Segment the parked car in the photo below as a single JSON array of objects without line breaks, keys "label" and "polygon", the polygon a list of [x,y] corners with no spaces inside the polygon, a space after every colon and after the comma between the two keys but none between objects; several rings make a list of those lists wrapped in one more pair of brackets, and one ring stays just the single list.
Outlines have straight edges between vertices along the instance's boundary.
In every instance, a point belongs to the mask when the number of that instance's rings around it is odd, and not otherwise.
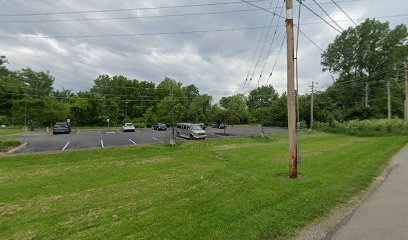
[{"label": "parked car", "polygon": [[71,131],[70,125],[69,125],[65,122],[57,122],[53,127],[53,134],[69,134]]},{"label": "parked car", "polygon": [[216,123],[212,126],[215,128],[221,129],[228,128],[226,127],[228,126],[223,123]]},{"label": "parked car", "polygon": [[202,123],[199,123],[199,124],[203,130],[206,130],[207,127],[206,124]]},{"label": "parked car", "polygon": [[154,125],[153,128],[154,130],[161,131],[161,130],[166,131],[167,129],[167,128],[166,124],[160,123],[158,123]]},{"label": "parked car", "polygon": [[183,123],[178,123],[176,129],[177,127],[177,136],[179,137],[188,138],[192,140],[195,139],[205,139],[207,136],[206,131],[202,129],[202,128],[199,124]]},{"label": "parked car", "polygon": [[135,125],[134,127],[133,123],[125,123],[125,124],[122,128],[123,131],[126,132],[134,132],[135,130]]}]

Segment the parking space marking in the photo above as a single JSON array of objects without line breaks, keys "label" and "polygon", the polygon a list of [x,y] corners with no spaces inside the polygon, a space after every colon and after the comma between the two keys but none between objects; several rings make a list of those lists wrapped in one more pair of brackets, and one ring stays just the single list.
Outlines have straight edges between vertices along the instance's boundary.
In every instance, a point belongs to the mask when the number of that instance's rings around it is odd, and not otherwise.
[{"label": "parking space marking", "polygon": [[131,139],[128,140],[133,143],[134,145],[138,145]]},{"label": "parking space marking", "polygon": [[65,150],[68,146],[70,143],[70,141],[68,141],[64,147],[63,147],[61,151],[65,151]]},{"label": "parking space marking", "polygon": [[119,130],[116,131],[120,134],[123,133]]},{"label": "parking space marking", "polygon": [[101,147],[104,148],[104,144],[103,140],[99,141],[101,142]]},{"label": "parking space marking", "polygon": [[162,143],[163,143],[165,142],[161,140],[154,137],[151,138]]},{"label": "parking space marking", "polygon": [[106,132],[106,134],[115,134],[117,132]]},{"label": "parking space marking", "polygon": [[80,130],[78,130],[77,133],[78,135],[80,132]]},{"label": "parking space marking", "polygon": [[101,131],[97,132],[100,134],[101,134]]}]

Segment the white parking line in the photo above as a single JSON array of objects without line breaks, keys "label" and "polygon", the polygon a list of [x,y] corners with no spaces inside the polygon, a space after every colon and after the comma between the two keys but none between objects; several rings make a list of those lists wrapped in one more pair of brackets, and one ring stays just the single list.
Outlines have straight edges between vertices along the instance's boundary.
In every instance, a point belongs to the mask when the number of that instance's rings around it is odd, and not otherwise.
[{"label": "white parking line", "polygon": [[68,141],[64,147],[63,147],[61,151],[65,151],[68,146],[70,143],[70,141]]},{"label": "white parking line", "polygon": [[80,132],[80,130],[78,130],[77,133],[78,135]]},{"label": "white parking line", "polygon": [[119,130],[116,131],[120,134],[123,133]]},{"label": "white parking line", "polygon": [[133,143],[134,145],[138,145],[131,139],[128,140]]},{"label": "white parking line", "polygon": [[104,143],[102,139],[101,142],[101,147],[104,148]]},{"label": "white parking line", "polygon": [[154,137],[151,138],[162,143],[163,143],[165,142],[161,140]]}]

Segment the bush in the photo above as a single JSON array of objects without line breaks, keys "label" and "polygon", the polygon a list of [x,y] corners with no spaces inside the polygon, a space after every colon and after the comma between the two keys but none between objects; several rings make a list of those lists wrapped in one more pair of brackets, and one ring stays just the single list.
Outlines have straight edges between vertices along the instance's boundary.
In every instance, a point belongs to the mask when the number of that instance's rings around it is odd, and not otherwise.
[{"label": "bush", "polygon": [[315,122],[315,129],[326,132],[346,134],[358,136],[385,136],[404,135],[408,135],[408,123],[407,123],[400,119],[394,119],[390,120],[382,119],[373,119],[369,120],[354,120],[347,122],[341,123],[334,120],[328,123]]}]

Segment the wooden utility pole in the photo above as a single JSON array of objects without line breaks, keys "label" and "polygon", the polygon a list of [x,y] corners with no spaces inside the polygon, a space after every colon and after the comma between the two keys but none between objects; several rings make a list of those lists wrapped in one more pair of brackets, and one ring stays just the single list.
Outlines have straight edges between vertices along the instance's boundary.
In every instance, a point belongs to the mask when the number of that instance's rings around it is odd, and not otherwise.
[{"label": "wooden utility pole", "polygon": [[174,130],[175,124],[174,107],[175,107],[174,104],[174,85],[172,85],[171,93],[172,99],[172,110],[171,114],[172,120],[172,138],[170,139],[170,143],[173,147],[176,144],[175,139],[175,128]]},{"label": "wooden utility pole", "polygon": [[311,110],[310,115],[310,130],[314,129],[313,128],[314,117],[313,114],[314,110],[313,112],[314,104],[314,92],[315,82],[312,81],[312,83],[310,87],[311,87],[311,105],[310,112]]},{"label": "wooden utility pole", "polygon": [[408,67],[406,62],[404,62],[405,81],[405,100],[404,104],[405,114],[404,113],[405,117],[405,121],[408,122]]},{"label": "wooden utility pole", "polygon": [[289,173],[289,178],[297,178],[297,153],[296,130],[296,97],[294,77],[294,42],[293,19],[293,0],[286,0],[286,24],[287,46],[287,95],[288,117],[288,124],[289,146],[289,154],[290,158]]},{"label": "wooden utility pole", "polygon": [[391,118],[391,82],[390,77],[387,82],[387,102],[388,116],[388,120],[392,119]]}]

